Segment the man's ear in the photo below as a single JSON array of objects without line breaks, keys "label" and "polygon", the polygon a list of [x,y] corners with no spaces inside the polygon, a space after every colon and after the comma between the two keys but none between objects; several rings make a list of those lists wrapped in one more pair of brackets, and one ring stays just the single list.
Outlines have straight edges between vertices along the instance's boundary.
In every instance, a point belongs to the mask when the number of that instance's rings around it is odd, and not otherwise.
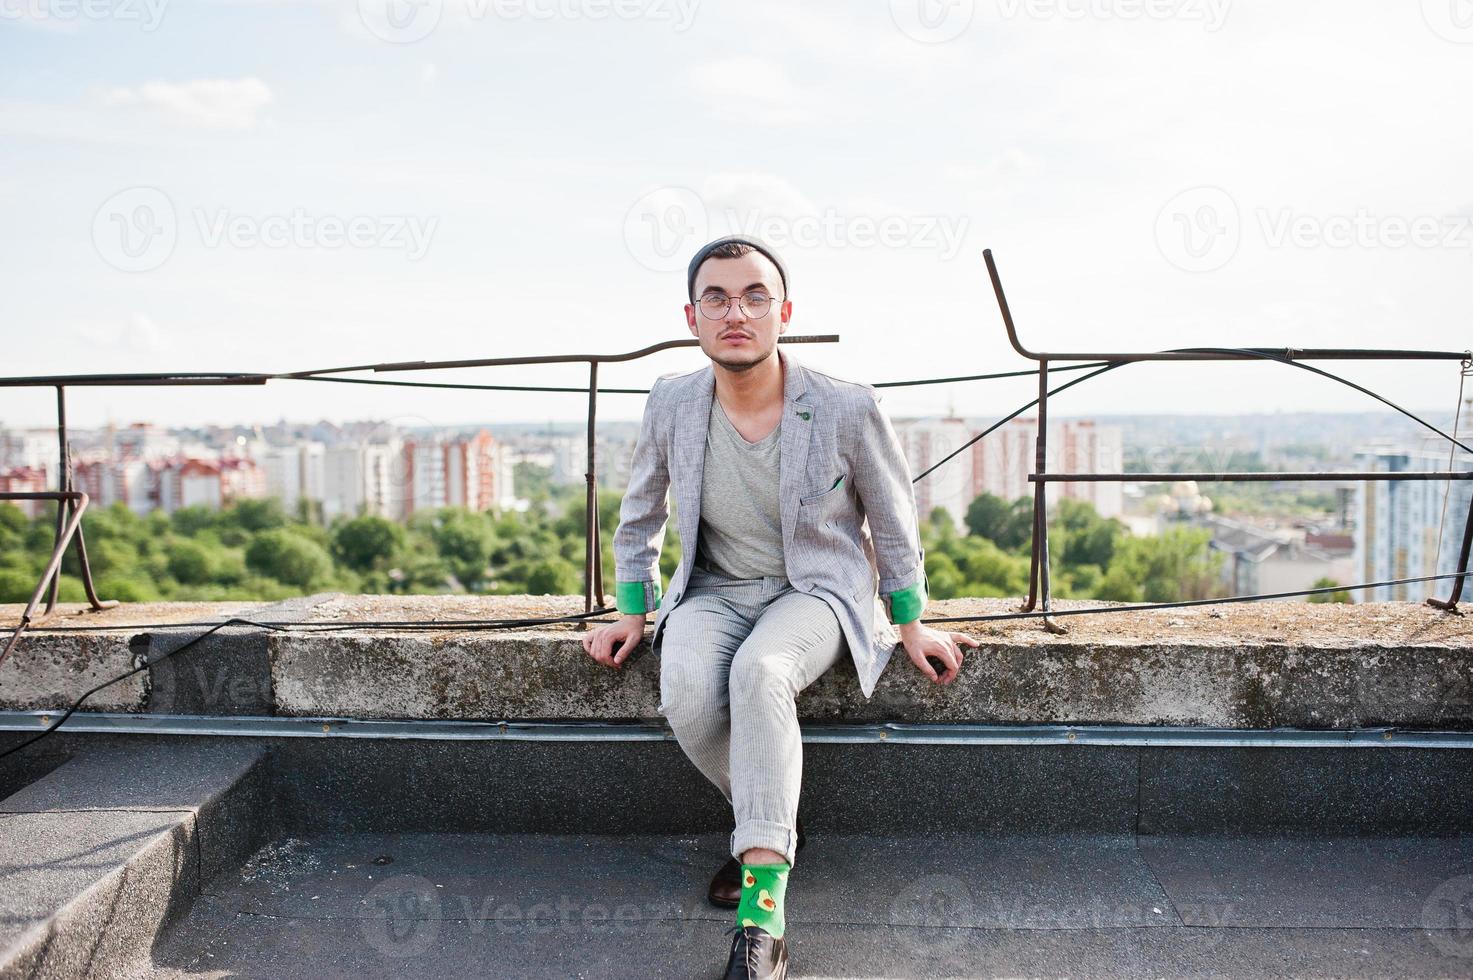
[{"label": "man's ear", "polygon": [[792,304],[790,300],[784,300],[780,308],[780,319],[782,324],[786,325],[790,322],[792,314]]},{"label": "man's ear", "polygon": [[687,304],[684,308],[688,325],[695,336],[699,337],[696,320],[696,310],[693,304]]}]

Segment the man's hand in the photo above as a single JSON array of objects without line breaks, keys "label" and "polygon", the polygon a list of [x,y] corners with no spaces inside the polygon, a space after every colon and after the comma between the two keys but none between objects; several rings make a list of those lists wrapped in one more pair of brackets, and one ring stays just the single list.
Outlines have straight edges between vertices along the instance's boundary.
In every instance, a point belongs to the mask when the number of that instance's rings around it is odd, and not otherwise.
[{"label": "man's hand", "polygon": [[[963,659],[962,642],[974,648],[980,645],[980,640],[963,633],[938,631],[925,626],[918,620],[898,626],[902,642],[913,664],[935,684],[948,684],[954,681],[959,671]],[[926,657],[933,657],[941,661],[946,671],[939,676]]]},{"label": "man's hand", "polygon": [[625,614],[618,621],[606,624],[582,636],[583,649],[597,662],[611,668],[619,668],[629,654],[643,639],[646,623],[646,614]]}]

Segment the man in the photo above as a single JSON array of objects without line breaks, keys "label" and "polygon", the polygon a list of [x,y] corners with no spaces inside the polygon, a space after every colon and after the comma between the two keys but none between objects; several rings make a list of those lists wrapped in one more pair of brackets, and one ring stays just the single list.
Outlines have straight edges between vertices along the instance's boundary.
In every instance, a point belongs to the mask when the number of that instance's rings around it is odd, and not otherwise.
[{"label": "man", "polygon": [[[584,648],[598,663],[618,668],[643,638],[648,612],[658,611],[650,648],[661,657],[661,710],[688,757],[734,806],[731,857],[711,881],[712,903],[737,907],[727,977],[783,977],[788,966],[783,909],[788,874],[803,839],[797,818],[802,752],[795,697],[849,651],[864,695],[870,697],[898,639],[917,668],[936,684],[952,683],[963,661],[961,643],[980,644],[966,634],[935,631],[920,623],[928,587],[910,471],[875,389],[808,369],[777,343],[793,316],[786,267],[772,248],[756,239],[731,235],[698,250],[688,269],[687,325],[712,363],[699,371],[661,376],[649,393],[615,537],[616,603],[623,617],[584,636]],[[664,596],[658,559],[667,521],[667,491],[674,486],[682,559]]]}]

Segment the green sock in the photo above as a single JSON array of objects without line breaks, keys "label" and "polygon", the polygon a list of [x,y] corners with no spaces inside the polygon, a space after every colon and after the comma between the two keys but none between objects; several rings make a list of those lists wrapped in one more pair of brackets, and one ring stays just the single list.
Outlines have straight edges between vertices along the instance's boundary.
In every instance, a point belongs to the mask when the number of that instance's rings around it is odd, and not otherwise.
[{"label": "green sock", "polygon": [[742,892],[736,914],[737,924],[742,927],[754,925],[764,929],[776,938],[782,936],[785,928],[784,899],[790,866],[784,862],[771,864],[741,864]]}]

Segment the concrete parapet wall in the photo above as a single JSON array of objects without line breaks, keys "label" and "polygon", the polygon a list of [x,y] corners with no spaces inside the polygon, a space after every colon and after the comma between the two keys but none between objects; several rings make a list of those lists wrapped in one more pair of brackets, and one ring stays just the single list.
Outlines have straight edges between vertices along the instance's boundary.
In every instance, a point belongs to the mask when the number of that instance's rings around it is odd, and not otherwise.
[{"label": "concrete parapet wall", "polygon": [[[1473,731],[1473,622],[1417,603],[1327,604],[1261,602],[1057,618],[1070,634],[1050,635],[1037,619],[932,624],[979,638],[956,683],[941,688],[926,680],[898,647],[872,700],[861,696],[852,664],[846,659],[799,696],[803,720],[1168,725],[1329,728],[1394,727]],[[360,596],[322,595],[265,608],[231,604],[170,604],[127,607],[98,614],[68,613],[50,623],[76,631],[30,634],[0,671],[0,710],[56,710],[99,682],[159,656],[228,614],[313,627],[377,624],[354,629],[267,631],[235,626],[92,697],[85,709],[136,712],[423,719],[658,719],[659,659],[644,642],[620,671],[603,668],[582,652],[580,624],[489,631],[449,622],[574,614],[583,610],[578,597]],[[961,599],[931,602],[926,619],[1014,612],[1018,600]],[[1111,608],[1111,603],[1065,601],[1058,609]],[[432,631],[395,626],[405,622],[445,624]],[[165,623],[195,623],[194,632],[156,628]],[[0,624],[18,614],[17,607],[0,606]]]}]

